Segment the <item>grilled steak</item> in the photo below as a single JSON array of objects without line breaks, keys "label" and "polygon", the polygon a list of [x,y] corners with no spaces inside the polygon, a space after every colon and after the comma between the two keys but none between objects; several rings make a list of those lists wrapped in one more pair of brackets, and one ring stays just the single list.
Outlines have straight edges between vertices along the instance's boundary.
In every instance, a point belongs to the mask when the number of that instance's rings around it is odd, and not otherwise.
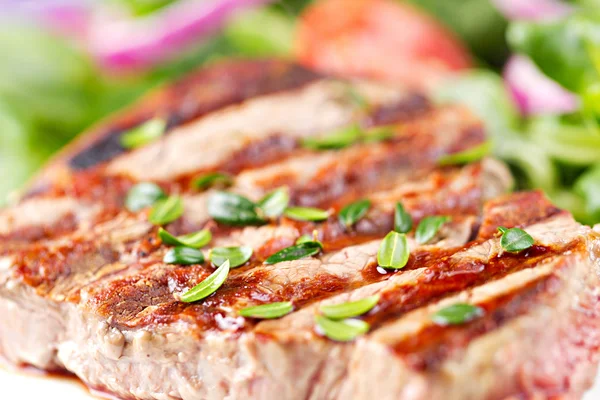
[{"label": "grilled steak", "polygon": [[[0,212],[0,352],[10,362],[44,369],[70,371],[89,386],[126,399],[432,399],[577,398],[591,385],[597,364],[600,333],[600,308],[597,295],[599,235],[547,201],[539,191],[504,195],[512,184],[505,166],[489,158],[457,166],[443,161],[485,142],[483,126],[468,110],[456,105],[433,105],[422,95],[380,85],[324,77],[279,60],[217,64],[153,94],[132,109],[95,129],[53,162],[31,186],[17,205]],[[175,236],[207,228],[214,236],[204,253],[217,246],[250,246],[254,252],[248,262],[230,272],[222,287],[201,301],[184,303],[180,296],[216,271],[209,261],[188,265],[164,263],[168,249],[149,220],[150,207],[133,212],[123,206],[128,192],[138,182],[153,182],[183,199],[184,215],[164,227]],[[218,190],[197,191],[193,178],[216,170],[235,176],[229,191],[256,201],[274,189],[286,185],[292,205],[330,210],[324,221],[300,221],[284,216],[256,226],[234,226],[216,221],[207,204]],[[415,241],[414,229],[406,235],[410,254],[402,269],[381,269],[377,256],[383,237],[394,228],[396,204],[401,203],[416,225],[430,215],[451,217],[428,241]],[[329,339],[315,321],[324,306],[369,298],[378,294],[378,305],[358,318],[371,326],[369,332],[348,343]],[[163,137],[136,149],[123,148],[121,139],[127,131],[157,116],[168,123]],[[296,243],[303,234],[320,240],[323,251],[311,256],[275,263],[264,263],[269,256]],[[330,132],[350,128],[386,135],[322,149],[306,146],[307,138],[331,138]],[[288,301],[295,311],[268,321],[239,316],[246,307]],[[522,227],[533,239],[533,245],[519,252],[506,251],[497,227]],[[456,304],[476,306],[479,314],[458,324],[440,324],[434,316]],[[341,208],[360,199],[370,199],[370,209],[349,227],[338,219]]]}]

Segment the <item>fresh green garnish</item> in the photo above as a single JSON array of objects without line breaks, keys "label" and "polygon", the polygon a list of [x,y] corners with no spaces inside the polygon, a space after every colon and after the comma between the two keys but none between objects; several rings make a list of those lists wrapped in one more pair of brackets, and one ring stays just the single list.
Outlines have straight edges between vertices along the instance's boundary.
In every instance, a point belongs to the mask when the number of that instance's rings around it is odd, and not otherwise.
[{"label": "fresh green garnish", "polygon": [[526,249],[530,248],[534,244],[534,240],[528,233],[523,230],[519,228],[513,228],[509,229],[504,227],[498,227],[498,229],[502,234],[500,243],[502,247],[505,251],[512,252],[519,252]]},{"label": "fresh green garnish", "polygon": [[211,249],[209,257],[211,261],[214,265],[218,266],[227,260],[231,261],[230,262],[230,268],[235,268],[245,264],[251,257],[253,253],[253,248],[246,246],[242,246],[238,247],[218,247]]},{"label": "fresh green garnish", "polygon": [[326,220],[329,216],[329,212],[321,209],[309,207],[289,207],[284,211],[285,216],[292,219],[300,221],[321,221]]},{"label": "fresh green garnish", "polygon": [[217,172],[213,172],[197,177],[192,183],[192,187],[199,190],[205,190],[212,187],[226,187],[230,186],[233,182],[233,177],[229,174]]},{"label": "fresh green garnish", "polygon": [[292,312],[293,310],[293,306],[291,302],[275,302],[277,303],[264,304],[264,305],[249,307],[240,310],[239,315],[245,317],[249,318],[264,319],[273,319],[282,317]]},{"label": "fresh green garnish", "polygon": [[416,241],[420,244],[424,244],[428,242],[433,239],[439,230],[442,226],[444,224],[450,221],[450,217],[446,216],[428,216],[423,218],[416,229],[415,236]]},{"label": "fresh green garnish", "polygon": [[316,241],[314,238],[308,235],[302,235],[297,239],[295,243],[296,245],[305,243],[310,242]]},{"label": "fresh green garnish", "polygon": [[374,127],[367,130],[364,135],[363,140],[366,143],[370,143],[384,141],[391,139],[396,135],[395,130],[398,129],[394,126],[377,126],[379,127]]},{"label": "fresh green garnish", "polygon": [[311,137],[304,139],[302,143],[305,148],[316,150],[323,150],[340,149],[354,144],[360,140],[363,135],[362,129],[357,125],[352,125],[320,137]]},{"label": "fresh green garnish", "polygon": [[176,196],[171,196],[167,198],[157,201],[150,213],[149,217],[149,221],[156,225],[164,225],[174,221],[180,217],[184,211],[183,203],[180,197]]},{"label": "fresh green garnish", "polygon": [[227,278],[230,270],[229,262],[225,261],[216,271],[199,284],[185,293],[181,297],[181,301],[188,303],[199,301],[211,295],[219,288],[220,288]]},{"label": "fresh green garnish", "polygon": [[257,225],[264,224],[266,221],[258,215],[256,204],[244,197],[233,193],[222,191],[218,191],[211,196],[208,201],[208,213],[214,220],[220,223],[236,226]]},{"label": "fresh green garnish", "polygon": [[124,133],[120,138],[120,145],[126,149],[132,149],[140,147],[150,143],[158,139],[165,133],[166,123],[165,119],[154,118]]},{"label": "fresh green garnish", "polygon": [[265,216],[269,218],[276,218],[282,215],[288,205],[290,199],[289,192],[287,188],[283,187],[275,190],[269,193],[262,198],[257,204],[260,209]]},{"label": "fresh green garnish", "polygon": [[318,327],[323,334],[330,339],[341,342],[346,342],[351,341],[358,337],[367,333],[370,328],[369,324],[364,321],[356,319],[349,319],[338,321],[333,320],[323,316],[316,316],[316,323]]},{"label": "fresh green garnish", "polygon": [[324,305],[320,307],[320,310],[323,315],[329,319],[338,320],[356,317],[364,314],[371,310],[379,302],[380,296],[375,295],[356,301],[332,305]]},{"label": "fresh green garnish", "polygon": [[144,182],[135,185],[129,190],[125,199],[125,207],[132,212],[137,212],[147,207],[154,205],[158,200],[166,198],[167,196],[160,186],[149,182]]},{"label": "fresh green garnish", "polygon": [[350,204],[346,206],[341,210],[339,214],[339,218],[341,223],[348,227],[353,225],[361,219],[367,212],[371,206],[371,200],[364,199]]},{"label": "fresh green garnish", "polygon": [[434,323],[442,326],[463,324],[483,315],[484,311],[479,307],[464,303],[458,303],[442,309],[438,311],[431,317]]},{"label": "fresh green garnish", "polygon": [[158,235],[164,244],[168,245],[177,246],[183,246],[197,249],[202,247],[206,245],[211,241],[212,237],[211,232],[207,229],[192,233],[180,236],[175,236],[171,234],[163,228],[159,228]]},{"label": "fresh green garnish", "polygon": [[378,265],[387,269],[400,269],[406,266],[410,253],[408,243],[405,234],[399,233],[393,231],[388,233],[381,243],[377,256]]},{"label": "fresh green garnish", "polygon": [[491,142],[488,141],[484,143],[463,151],[451,154],[444,155],[439,158],[438,164],[442,166],[451,165],[460,165],[470,163],[479,160],[483,158],[490,153],[491,149]]},{"label": "fresh green garnish", "polygon": [[265,260],[265,264],[274,264],[286,261],[296,260],[318,254],[322,249],[321,243],[312,241],[295,245],[284,249],[272,255]]},{"label": "fresh green garnish", "polygon": [[413,223],[411,215],[407,212],[404,207],[401,203],[397,203],[395,208],[394,217],[394,230],[399,233],[408,233],[412,229]]},{"label": "fresh green garnish", "polygon": [[187,247],[183,247],[181,246],[170,249],[165,255],[162,261],[167,264],[188,265],[202,264],[204,261],[204,256],[202,251]]}]

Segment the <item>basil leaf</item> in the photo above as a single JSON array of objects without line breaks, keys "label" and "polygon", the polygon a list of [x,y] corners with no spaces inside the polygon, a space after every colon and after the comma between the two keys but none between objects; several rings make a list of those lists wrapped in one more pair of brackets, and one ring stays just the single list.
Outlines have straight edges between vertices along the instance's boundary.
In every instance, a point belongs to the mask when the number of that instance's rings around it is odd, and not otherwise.
[{"label": "basil leaf", "polygon": [[370,311],[380,300],[380,296],[375,295],[356,301],[332,305],[324,305],[320,307],[321,313],[329,319],[338,320],[360,316]]},{"label": "basil leaf", "polygon": [[369,324],[364,321],[356,319],[348,319],[340,321],[335,321],[323,316],[316,316],[316,323],[318,327],[323,334],[330,339],[341,342],[346,342],[351,341],[358,337],[367,333],[370,328]]},{"label": "basil leaf", "polygon": [[129,190],[125,200],[125,207],[132,212],[137,212],[147,207],[154,205],[158,200],[166,198],[166,194],[161,187],[153,183],[144,182],[135,185]]},{"label": "basil leaf", "polygon": [[285,216],[292,219],[300,221],[321,221],[326,220],[329,216],[329,212],[321,209],[309,207],[289,207],[284,211]]},{"label": "basil leaf", "polygon": [[164,225],[174,221],[180,217],[181,217],[184,211],[183,203],[180,197],[176,196],[172,196],[165,199],[159,200],[154,206],[149,215],[149,221],[156,225]]},{"label": "basil leaf", "polygon": [[518,228],[514,228],[508,229],[504,227],[498,227],[498,229],[502,234],[500,243],[502,247],[505,251],[512,252],[518,252],[530,248],[534,244],[534,240],[528,233],[523,230]]},{"label": "basil leaf", "polygon": [[316,240],[312,237],[308,235],[302,235],[297,239],[295,243],[296,245],[305,243],[310,242],[316,242]]},{"label": "basil leaf", "polygon": [[253,202],[242,196],[233,193],[222,191],[218,191],[211,196],[208,201],[208,213],[214,220],[220,223],[236,226],[255,225],[265,224],[265,220],[259,216],[256,210],[256,206]]},{"label": "basil leaf", "polygon": [[220,288],[227,278],[230,270],[229,262],[226,261],[212,274],[199,284],[185,293],[181,297],[181,301],[188,303],[199,301],[211,295],[219,288]]},{"label": "basil leaf", "polygon": [[306,242],[289,247],[282,250],[272,255],[265,260],[265,264],[274,264],[286,261],[291,261],[318,254],[322,249],[322,245],[318,242],[313,241],[311,242]]},{"label": "basil leaf", "polygon": [[209,258],[214,265],[219,266],[227,260],[231,261],[230,262],[230,267],[233,268],[238,267],[246,263],[251,257],[253,253],[253,248],[246,246],[242,246],[238,247],[216,247],[210,250]]},{"label": "basil leaf", "polygon": [[491,150],[491,142],[488,141],[484,143],[463,151],[451,154],[441,156],[438,160],[438,164],[442,166],[451,165],[460,165],[469,163],[477,161],[483,158],[489,154]]},{"label": "basil leaf", "polygon": [[197,249],[202,247],[206,245],[211,241],[212,237],[211,232],[207,229],[202,230],[197,232],[184,235],[180,236],[175,236],[171,234],[163,228],[159,228],[158,235],[163,243],[167,245],[179,246],[183,246]]},{"label": "basil leaf", "polygon": [[197,177],[192,183],[192,187],[199,190],[205,190],[209,188],[218,186],[221,187],[226,187],[230,186],[233,182],[233,177],[228,174],[217,172],[213,172]]},{"label": "basil leaf", "polygon": [[258,306],[248,307],[240,310],[239,315],[244,317],[260,319],[273,319],[282,317],[292,312],[293,310],[293,306],[291,302],[278,302],[276,303],[266,304]]},{"label": "basil leaf", "polygon": [[379,127],[374,127],[366,131],[366,132],[363,138],[363,142],[370,143],[384,141],[391,139],[396,135],[395,130],[398,129],[394,126],[381,126]]},{"label": "basil leaf", "polygon": [[463,324],[483,315],[484,311],[482,308],[468,304],[462,303],[458,303],[442,309],[438,311],[431,317],[434,323],[442,326]]},{"label": "basil leaf", "polygon": [[399,233],[408,233],[412,229],[413,223],[411,215],[407,212],[404,207],[401,203],[397,203],[395,208],[394,219],[394,230]]},{"label": "basil leaf", "polygon": [[409,257],[409,249],[407,240],[405,234],[403,234],[392,231],[388,233],[381,243],[380,248],[377,255],[377,259],[379,266],[389,269],[400,269],[407,265]]},{"label": "basil leaf", "polygon": [[257,203],[259,208],[260,208],[265,216],[271,218],[276,218],[282,215],[288,205],[290,199],[289,192],[287,188],[280,188],[271,192],[266,195]]},{"label": "basil leaf", "polygon": [[159,138],[164,134],[166,127],[166,121],[158,118],[149,120],[123,134],[120,138],[120,143],[123,148],[128,149],[132,149],[140,147],[152,142]]},{"label": "basil leaf", "polygon": [[450,217],[446,216],[429,216],[422,219],[416,230],[415,235],[416,241],[420,244],[424,244],[428,242],[433,239],[443,224],[450,221]]},{"label": "basil leaf", "polygon": [[164,256],[163,261],[166,264],[191,265],[200,264],[204,263],[204,256],[202,251],[195,249],[181,246],[170,249]]},{"label": "basil leaf", "polygon": [[340,149],[354,144],[360,140],[363,134],[362,129],[357,125],[353,125],[320,137],[315,137],[305,138],[302,143],[305,148],[316,150],[323,150]]},{"label": "basil leaf", "polygon": [[339,219],[341,223],[348,227],[351,226],[360,220],[367,212],[371,206],[371,201],[365,199],[353,203],[346,206],[341,210],[339,215]]}]

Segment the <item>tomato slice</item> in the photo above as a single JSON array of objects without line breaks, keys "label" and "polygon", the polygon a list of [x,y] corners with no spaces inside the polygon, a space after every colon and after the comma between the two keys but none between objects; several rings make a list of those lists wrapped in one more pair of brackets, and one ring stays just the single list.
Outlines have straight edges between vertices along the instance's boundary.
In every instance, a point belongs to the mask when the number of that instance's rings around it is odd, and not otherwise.
[{"label": "tomato slice", "polygon": [[471,58],[469,53],[455,35],[426,13],[409,4],[392,0],[322,0],[308,8],[302,16],[298,28],[295,46],[296,55],[300,62],[308,66],[325,72],[348,76],[355,76],[397,82],[411,87],[428,88],[455,71],[471,67]]}]

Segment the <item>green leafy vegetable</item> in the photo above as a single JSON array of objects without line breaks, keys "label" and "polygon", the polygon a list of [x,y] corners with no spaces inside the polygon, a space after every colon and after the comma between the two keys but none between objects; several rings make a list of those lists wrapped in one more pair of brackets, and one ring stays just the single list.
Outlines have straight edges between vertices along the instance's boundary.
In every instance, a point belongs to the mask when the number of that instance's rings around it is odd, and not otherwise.
[{"label": "green leafy vegetable", "polygon": [[409,258],[410,252],[407,240],[405,234],[403,234],[392,231],[393,232],[388,233],[381,243],[380,248],[377,255],[377,259],[379,266],[389,269],[400,269],[406,266]]},{"label": "green leafy vegetable", "polygon": [[310,149],[321,150],[340,149],[354,144],[360,140],[363,135],[362,129],[357,125],[352,125],[320,137],[311,137],[303,140],[303,146]]},{"label": "green leafy vegetable", "polygon": [[323,315],[329,319],[338,320],[356,317],[364,314],[368,312],[379,302],[380,296],[375,295],[356,301],[332,305],[324,305],[320,307],[320,310]]},{"label": "green leafy vegetable", "polygon": [[600,220],[600,165],[598,165],[584,173],[578,178],[574,185],[575,191],[585,199],[586,205],[586,211],[595,221]]},{"label": "green leafy vegetable", "polygon": [[322,245],[318,242],[312,241],[298,244],[284,249],[272,255],[265,260],[265,264],[274,264],[286,261],[296,260],[318,254],[322,249]]},{"label": "green leafy vegetable", "polygon": [[504,227],[498,227],[498,229],[502,234],[500,243],[503,249],[509,252],[518,252],[530,248],[534,244],[534,240],[528,233],[523,230],[519,228],[513,228],[509,229]]},{"label": "green leafy vegetable", "polygon": [[187,247],[176,247],[169,250],[165,255],[163,259],[163,263],[170,264],[187,265],[202,264],[204,261],[204,256],[202,251],[195,249]]},{"label": "green leafy vegetable", "polygon": [[428,242],[433,239],[441,227],[451,219],[447,216],[427,216],[421,220],[416,230],[415,237],[416,241],[420,244],[424,244]]},{"label": "green leafy vegetable", "polygon": [[479,307],[464,303],[458,303],[442,309],[438,311],[432,316],[432,320],[438,325],[444,326],[451,325],[460,325],[468,322],[483,315],[485,311]]},{"label": "green leafy vegetable", "polygon": [[273,303],[250,307],[244,308],[238,314],[244,317],[260,319],[273,319],[282,317],[292,312],[293,310],[293,306],[291,302],[276,302],[278,303]]},{"label": "green leafy vegetable", "polygon": [[353,225],[361,219],[367,212],[371,206],[371,200],[364,199],[350,204],[341,209],[339,216],[340,222],[344,225],[348,227]]},{"label": "green leafy vegetable", "polygon": [[192,187],[199,190],[205,190],[212,187],[226,187],[230,186],[233,182],[233,177],[229,174],[217,172],[213,172],[197,177],[192,183]]},{"label": "green leafy vegetable", "polygon": [[217,247],[210,250],[210,260],[214,265],[219,266],[227,260],[229,260],[231,268],[235,268],[244,265],[251,257],[253,253],[253,248],[246,246],[241,246],[239,247]]},{"label": "green leafy vegetable", "polygon": [[395,208],[394,219],[394,230],[399,233],[408,233],[412,229],[413,223],[411,215],[405,211],[404,207],[401,203],[397,203]]},{"label": "green leafy vegetable", "polygon": [[129,191],[125,199],[125,207],[132,212],[137,212],[147,207],[154,205],[158,200],[166,198],[166,194],[161,187],[153,183],[144,182],[134,185]]},{"label": "green leafy vegetable", "polygon": [[312,237],[308,235],[302,235],[297,239],[295,243],[296,245],[309,242],[316,242],[316,240]]},{"label": "green leafy vegetable", "polygon": [[370,328],[369,324],[364,321],[356,319],[348,319],[340,321],[332,320],[323,316],[316,316],[316,323],[319,329],[324,335],[330,339],[341,342],[348,342],[353,340],[358,337],[367,333]]},{"label": "green leafy vegetable", "polygon": [[180,236],[175,236],[171,234],[163,228],[159,228],[158,234],[164,244],[175,246],[183,246],[198,249],[206,245],[211,241],[212,237],[211,232],[207,229],[192,233]]},{"label": "green leafy vegetable", "polygon": [[456,153],[444,155],[438,159],[438,164],[443,166],[448,165],[457,165],[465,164],[480,160],[489,154],[491,149],[491,142],[488,141],[484,143],[463,151]]},{"label": "green leafy vegetable", "polygon": [[176,196],[171,196],[167,198],[157,201],[150,213],[149,218],[150,222],[156,225],[165,225],[178,219],[183,214],[184,210],[183,203],[180,197]]},{"label": "green leafy vegetable", "polygon": [[267,217],[272,218],[276,218],[282,215],[282,214],[288,205],[290,198],[288,189],[284,187],[275,190],[271,192],[266,195],[257,203],[263,214]]},{"label": "green leafy vegetable", "polygon": [[329,216],[329,212],[321,209],[308,207],[289,207],[284,211],[285,216],[292,219],[300,221],[321,221],[326,220]]},{"label": "green leafy vegetable", "polygon": [[236,226],[255,225],[260,225],[266,222],[263,218],[258,215],[256,204],[244,197],[233,193],[222,191],[218,191],[211,196],[208,201],[208,214],[219,223]]},{"label": "green leafy vegetable", "polygon": [[121,146],[127,149],[132,149],[140,147],[150,143],[158,139],[164,134],[166,126],[166,121],[158,118],[154,118],[128,131],[121,136],[120,140]]},{"label": "green leafy vegetable", "polygon": [[199,284],[185,293],[181,297],[181,301],[188,303],[199,301],[209,296],[221,287],[227,278],[230,270],[229,262],[227,260],[212,274]]},{"label": "green leafy vegetable", "polygon": [[384,141],[388,140],[393,138],[396,134],[395,130],[398,129],[394,126],[380,126],[371,128],[364,133],[363,140],[364,142],[369,143]]}]

